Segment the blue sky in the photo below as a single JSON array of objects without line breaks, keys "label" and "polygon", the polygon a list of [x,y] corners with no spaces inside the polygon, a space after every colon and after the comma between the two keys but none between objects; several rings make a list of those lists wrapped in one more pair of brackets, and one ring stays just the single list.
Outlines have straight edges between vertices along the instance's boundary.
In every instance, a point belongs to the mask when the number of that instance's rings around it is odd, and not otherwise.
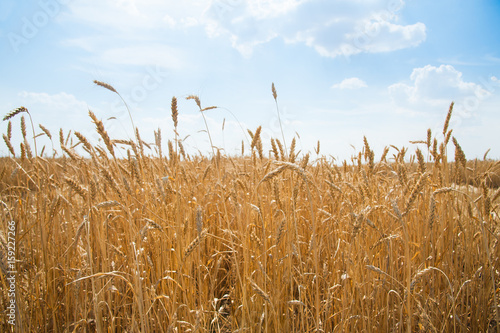
[{"label": "blue sky", "polygon": [[[205,113],[216,146],[231,154],[240,153],[242,139],[247,144],[248,135],[243,130],[263,127],[264,148],[269,150],[269,137],[282,138],[270,86],[273,81],[277,88],[279,109],[287,143],[296,136],[299,150],[312,152],[319,139],[322,153],[343,160],[360,150],[365,135],[379,158],[384,146],[413,147],[409,140],[424,140],[428,127],[442,140],[442,125],[451,100],[456,103],[451,125],[468,158],[481,157],[490,148],[489,158],[500,158],[499,134],[500,76],[500,5],[499,1],[356,0],[191,0],[187,1],[133,0],[110,1],[54,0],[27,1],[3,0],[0,5],[0,108],[4,114],[20,106],[28,107],[36,125],[41,123],[57,137],[58,129],[80,131],[96,144],[98,140],[88,114],[88,108],[103,120],[112,138],[131,138],[132,130],[128,115],[118,96],[93,84],[93,80],[104,81],[114,86],[128,102],[135,123],[145,141],[153,142],[153,131],[160,127],[164,141],[173,137],[170,103],[173,95],[179,99],[179,133],[189,152],[210,152],[203,120],[194,102],[184,98],[192,94],[199,95],[202,105],[221,107]],[[14,119],[14,144],[19,147],[19,119]],[[39,136],[39,145],[45,144],[50,155],[50,142]],[[1,142],[0,155],[8,155],[7,147]],[[0,125],[4,134],[7,126],[5,122]]]}]

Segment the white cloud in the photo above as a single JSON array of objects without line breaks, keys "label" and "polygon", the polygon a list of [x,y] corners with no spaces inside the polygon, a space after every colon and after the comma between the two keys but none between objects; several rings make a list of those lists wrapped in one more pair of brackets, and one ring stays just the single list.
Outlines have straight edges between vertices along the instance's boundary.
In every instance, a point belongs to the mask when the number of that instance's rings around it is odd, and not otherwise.
[{"label": "white cloud", "polygon": [[[478,111],[484,109],[480,106],[493,94],[480,84],[466,81],[462,78],[462,73],[450,65],[442,65],[438,67],[428,65],[420,68],[415,68],[410,76],[410,83],[400,82],[389,86],[388,92],[397,108],[400,111],[429,116],[440,114],[444,115],[448,109],[451,102],[455,102],[452,120],[454,129],[461,124],[462,120],[476,116]],[[494,79],[490,79],[494,84]]]},{"label": "white cloud", "polygon": [[211,36],[228,35],[234,47],[248,55],[255,46],[267,42],[272,39],[278,37],[289,43],[302,43],[313,48],[320,54],[327,57],[348,56],[363,52],[369,53],[388,52],[405,48],[417,46],[425,40],[426,36],[425,24],[421,23],[406,25],[397,24],[398,12],[403,5],[403,1],[391,1],[373,0],[361,6],[357,3],[340,0],[314,0],[304,1],[282,0],[270,0],[266,1],[233,1],[237,4],[230,6],[222,6],[220,1],[214,1],[207,12],[206,19],[207,32]]},{"label": "white cloud", "polygon": [[420,68],[415,68],[410,76],[411,84],[402,83],[402,82],[389,86],[389,92],[394,101],[401,104],[408,103],[406,104],[425,103],[432,105],[442,104],[444,102],[448,103],[453,100],[462,100],[469,96],[487,97],[490,93],[477,84],[472,82],[467,82],[463,80],[462,73],[458,71],[451,65],[442,65],[438,67],[427,65]]},{"label": "white cloud", "polygon": [[127,35],[128,40],[140,40],[155,43],[165,43],[165,38],[172,29],[191,29],[202,26],[208,38],[221,37],[226,38],[232,46],[246,56],[250,56],[256,46],[264,44],[275,38],[280,38],[288,43],[301,43],[315,49],[320,55],[328,57],[349,56],[360,53],[370,53],[387,52],[417,46],[426,39],[426,31],[424,23],[416,23],[404,25],[398,23],[399,11],[404,4],[403,0],[395,0],[388,2],[384,0],[361,1],[327,0],[200,0],[175,1],[146,0],[142,1],[126,0],[116,2],[111,0],[93,1],[75,0],[69,4],[70,14],[65,16],[66,22],[78,22],[99,29],[99,35]]},{"label": "white cloud", "polygon": [[350,78],[346,78],[341,82],[332,86],[333,89],[357,89],[367,87],[367,84],[362,80],[358,78],[354,77]]}]

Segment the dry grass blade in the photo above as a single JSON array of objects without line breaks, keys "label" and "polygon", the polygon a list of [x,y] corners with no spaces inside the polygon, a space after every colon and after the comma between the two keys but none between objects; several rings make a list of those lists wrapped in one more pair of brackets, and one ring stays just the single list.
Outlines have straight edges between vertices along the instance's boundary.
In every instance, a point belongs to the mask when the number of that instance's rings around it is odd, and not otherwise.
[{"label": "dry grass blade", "polygon": [[210,110],[215,109],[218,107],[216,106],[208,106],[210,107],[206,107],[200,110],[202,112]]},{"label": "dry grass blade", "polygon": [[71,282],[67,283],[67,285],[75,284],[84,280],[90,279],[98,277],[111,277],[120,279],[126,282],[128,287],[133,291],[134,290],[134,286],[132,284],[128,279],[123,276],[124,273],[119,271],[114,271],[110,272],[96,273],[95,274],[88,276],[82,277]]}]

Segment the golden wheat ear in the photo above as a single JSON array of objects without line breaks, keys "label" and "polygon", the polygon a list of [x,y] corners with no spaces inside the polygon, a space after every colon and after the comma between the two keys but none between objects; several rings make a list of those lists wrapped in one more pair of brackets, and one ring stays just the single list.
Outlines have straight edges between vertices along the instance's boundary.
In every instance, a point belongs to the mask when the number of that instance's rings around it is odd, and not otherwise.
[{"label": "golden wheat ear", "polygon": [[135,131],[136,127],[135,125],[129,108],[128,105],[124,99],[116,89],[111,85],[102,81],[94,80],[93,82],[97,85],[102,87],[108,90],[117,94],[124,104],[126,108],[129,115],[129,116],[133,130]]},{"label": "golden wheat ear", "polygon": [[5,116],[4,115],[3,121],[9,120],[10,119],[19,114],[24,112],[28,113],[28,110],[23,106],[20,107],[15,109],[10,112]]},{"label": "golden wheat ear", "polygon": [[[30,113],[26,107],[22,106],[13,110],[5,116],[4,115],[3,121],[4,121],[8,120],[21,113],[27,113],[30,119],[31,127],[32,127],[33,139],[35,150],[35,155],[38,156],[35,131],[32,118]],[[25,123],[24,118],[21,119],[21,123],[23,134],[23,136],[25,140],[24,144],[27,145],[26,136],[26,127]],[[10,141],[10,133],[9,135],[8,137]],[[10,129],[8,131],[10,132]],[[10,124],[9,127],[10,128]]]},{"label": "golden wheat ear", "polygon": [[97,85],[109,90],[117,94],[118,94],[117,90],[111,85],[107,83],[100,81],[96,80],[92,81]]}]

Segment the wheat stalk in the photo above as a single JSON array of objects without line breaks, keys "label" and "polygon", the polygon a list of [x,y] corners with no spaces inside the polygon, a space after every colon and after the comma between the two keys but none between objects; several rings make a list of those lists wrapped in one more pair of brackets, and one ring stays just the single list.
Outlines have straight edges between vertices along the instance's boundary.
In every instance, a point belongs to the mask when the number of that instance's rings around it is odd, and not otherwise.
[{"label": "wheat stalk", "polygon": [[86,200],[87,196],[87,190],[85,189],[74,180],[67,177],[65,177],[65,181],[76,193],[82,197],[82,199]]},{"label": "wheat stalk", "polygon": [[465,154],[462,149],[455,137],[452,137],[452,140],[455,146],[455,162],[459,163],[464,169],[466,166],[466,159]]},{"label": "wheat stalk", "polygon": [[114,153],[113,144],[106,131],[102,122],[102,121],[98,120],[94,113],[90,110],[89,111],[89,115],[91,118],[96,127],[96,130],[103,140],[108,150],[111,154],[114,158],[115,157]]},{"label": "wheat stalk", "polygon": [[267,302],[270,304],[271,304],[271,300],[269,295],[252,280],[249,277],[248,280],[250,283],[255,292]]},{"label": "wheat stalk", "polygon": [[[285,137],[284,135],[283,128],[281,120],[280,115],[277,98],[277,94],[275,86],[273,81],[272,86],[272,94],[275,101],[278,119],[282,136],[284,147],[284,152],[286,153],[287,150]],[[286,156],[282,155],[283,157],[284,160]]]},{"label": "wheat stalk", "polygon": [[10,141],[10,140],[4,133],[3,136],[4,141],[8,148],[10,153],[15,157],[15,152],[11,142]]},{"label": "wheat stalk", "polygon": [[453,101],[450,105],[449,110],[446,117],[444,124],[443,130],[443,134],[445,137],[448,129],[448,128],[452,113],[454,104],[454,102]]},{"label": "wheat stalk", "polygon": [[129,109],[128,105],[119,92],[111,85],[102,81],[94,80],[93,82],[97,85],[102,87],[112,92],[117,94],[124,104],[128,112],[129,116],[132,126],[133,131],[135,131],[136,128],[134,124],[133,119],[131,115],[130,109]]},{"label": "wheat stalk", "polygon": [[[7,124],[3,140],[14,145],[16,134],[20,139],[18,157],[0,159],[1,214],[4,223],[0,223],[0,276],[6,268],[8,220],[16,222],[16,284],[27,295],[35,295],[40,302],[18,302],[20,309],[27,309],[18,318],[33,327],[70,325],[73,331],[86,327],[114,331],[124,326],[143,331],[220,331],[249,327],[273,332],[431,330],[434,323],[439,331],[461,330],[463,317],[484,332],[497,311],[495,256],[499,245],[496,233],[500,191],[494,188],[500,162],[487,159],[447,165],[446,142],[452,139],[450,128],[439,142],[429,130],[427,141],[412,141],[420,146],[414,151],[387,145],[377,165],[367,139],[351,160],[340,161],[308,152],[300,153],[297,134],[293,149],[284,150],[281,141],[272,138],[268,155],[259,160],[264,129],[250,133],[251,156],[233,156],[219,148],[214,156],[201,154],[179,158],[180,140],[170,138],[170,150],[175,166],[162,156],[148,156],[149,145],[135,131],[133,140],[108,137],[117,157],[112,160],[105,144],[93,146],[76,128],[59,134],[63,158],[30,158],[30,147],[18,125],[13,136],[12,125]],[[88,159],[73,152],[79,145],[92,156]],[[59,310],[45,317],[43,305]],[[158,129],[154,137],[156,146],[161,148],[161,135]],[[205,108],[193,97],[202,113],[213,108]],[[470,295],[474,295],[475,307],[469,307]],[[435,266],[444,272],[434,278]],[[387,159],[389,148],[396,153]],[[40,127],[40,136],[48,134]],[[449,171],[459,169],[460,175]]]},{"label": "wheat stalk", "polygon": [[178,114],[177,103],[177,99],[175,96],[173,98],[172,96],[171,107],[172,118],[174,125],[175,132],[177,130],[178,122]]},{"label": "wheat stalk", "polygon": [[184,260],[186,260],[189,256],[201,242],[205,237],[206,235],[206,231],[204,230],[189,244],[184,252]]},{"label": "wheat stalk", "polygon": [[408,214],[411,208],[411,207],[417,196],[421,191],[425,184],[425,182],[427,178],[427,174],[423,173],[419,178],[417,182],[413,188],[407,201],[403,212],[402,216],[404,216]]},{"label": "wheat stalk", "polygon": [[289,162],[291,163],[295,163],[296,155],[295,156],[296,141],[295,136],[292,140],[290,148],[289,158]]}]

